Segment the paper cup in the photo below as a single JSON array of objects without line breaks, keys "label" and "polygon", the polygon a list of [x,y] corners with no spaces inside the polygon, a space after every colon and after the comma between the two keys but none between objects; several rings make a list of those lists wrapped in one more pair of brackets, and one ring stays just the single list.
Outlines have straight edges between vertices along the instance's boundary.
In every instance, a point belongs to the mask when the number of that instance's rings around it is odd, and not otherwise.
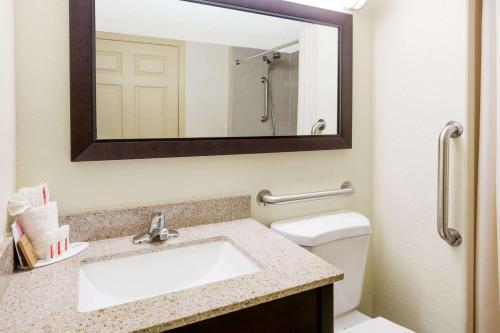
[{"label": "paper cup", "polygon": [[19,221],[25,233],[31,242],[37,256],[41,259],[47,258],[47,245],[46,232],[57,229],[59,228],[58,221],[58,210],[56,202],[49,202],[47,205],[31,209],[19,215]]}]

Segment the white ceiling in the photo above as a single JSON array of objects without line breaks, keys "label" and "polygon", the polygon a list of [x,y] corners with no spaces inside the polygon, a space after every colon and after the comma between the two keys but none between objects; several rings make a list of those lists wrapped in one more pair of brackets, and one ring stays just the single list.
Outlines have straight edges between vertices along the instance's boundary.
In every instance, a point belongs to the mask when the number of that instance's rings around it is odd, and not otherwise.
[{"label": "white ceiling", "polygon": [[263,49],[268,49],[298,39],[299,31],[311,23],[307,23],[228,9],[176,0],[96,0],[96,30],[102,31],[181,40]]}]

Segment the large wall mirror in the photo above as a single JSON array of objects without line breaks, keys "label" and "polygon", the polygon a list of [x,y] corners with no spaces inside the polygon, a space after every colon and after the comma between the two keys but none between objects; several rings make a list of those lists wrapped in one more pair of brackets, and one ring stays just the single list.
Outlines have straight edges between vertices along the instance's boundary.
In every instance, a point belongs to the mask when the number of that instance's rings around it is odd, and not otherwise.
[{"label": "large wall mirror", "polygon": [[70,5],[71,96],[72,157],[74,161],[166,157],[350,148],[351,144],[352,38],[352,19],[351,15],[275,0],[233,0],[211,1],[157,0],[71,0]]}]

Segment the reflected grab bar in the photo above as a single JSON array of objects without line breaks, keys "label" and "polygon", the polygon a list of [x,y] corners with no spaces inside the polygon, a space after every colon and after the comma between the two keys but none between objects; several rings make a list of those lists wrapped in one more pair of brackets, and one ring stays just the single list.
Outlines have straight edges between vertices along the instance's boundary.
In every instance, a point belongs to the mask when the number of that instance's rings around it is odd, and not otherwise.
[{"label": "reflected grab bar", "polygon": [[273,196],[269,190],[264,190],[260,191],[257,195],[257,202],[261,205],[275,205],[292,203],[308,201],[313,200],[326,199],[330,198],[335,197],[345,196],[354,194],[354,189],[350,181],[346,181],[342,183],[342,184],[340,189],[326,191],[297,194],[278,196]]},{"label": "reflected grab bar", "polygon": [[269,89],[269,81],[267,77],[262,77],[261,79],[261,83],[263,83],[265,88],[265,101],[264,114],[261,118],[261,122],[265,122],[268,120],[269,116],[269,103],[268,99]]},{"label": "reflected grab bar", "polygon": [[459,123],[455,121],[450,121],[445,126],[441,132],[439,137],[438,160],[438,182],[437,215],[437,227],[439,236],[451,246],[456,247],[462,243],[462,238],[460,234],[457,230],[448,227],[449,187],[449,143],[451,138],[459,138],[463,133],[463,126]]},{"label": "reflected grab bar", "polygon": [[317,130],[318,130],[322,131],[326,129],[326,123],[323,119],[319,119],[313,126],[311,130],[311,135],[316,135]]}]

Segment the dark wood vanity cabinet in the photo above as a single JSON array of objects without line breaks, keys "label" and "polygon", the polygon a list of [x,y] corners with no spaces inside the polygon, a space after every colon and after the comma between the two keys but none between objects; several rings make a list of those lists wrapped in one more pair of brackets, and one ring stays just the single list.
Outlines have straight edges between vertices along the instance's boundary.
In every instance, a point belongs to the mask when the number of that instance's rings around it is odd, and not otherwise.
[{"label": "dark wood vanity cabinet", "polygon": [[223,315],[185,326],[167,331],[171,333],[209,333],[213,332],[224,333],[333,333],[333,285],[329,285],[282,298],[234,312]]}]

